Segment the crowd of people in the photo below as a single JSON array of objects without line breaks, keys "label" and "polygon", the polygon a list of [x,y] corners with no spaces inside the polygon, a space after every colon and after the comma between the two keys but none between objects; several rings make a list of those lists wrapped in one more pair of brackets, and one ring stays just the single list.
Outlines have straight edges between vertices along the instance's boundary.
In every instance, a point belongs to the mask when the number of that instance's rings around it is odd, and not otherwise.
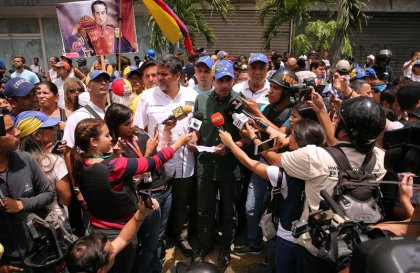
[{"label": "crowd of people", "polygon": [[[0,201],[0,242],[6,251],[0,261],[0,272],[31,272],[24,260],[38,249],[32,232],[26,221],[28,214],[34,213],[40,216],[54,214],[67,232],[75,236],[64,258],[68,272],[162,272],[168,240],[195,264],[203,264],[208,254],[218,248],[218,265],[229,266],[232,255],[265,255],[267,273],[334,272],[341,270],[334,261],[320,258],[321,241],[317,243],[309,230],[296,236],[296,220],[307,222],[320,207],[322,190],[335,197],[343,176],[339,158],[345,158],[352,171],[360,170],[370,175],[358,187],[365,189],[369,183],[383,193],[368,195],[373,219],[364,218],[370,229],[378,228],[392,235],[420,234],[408,225],[387,225],[386,221],[418,220],[420,195],[412,185],[419,165],[400,175],[384,167],[385,149],[382,143],[383,133],[411,126],[420,120],[420,52],[414,52],[403,68],[404,75],[396,75],[388,64],[393,55],[387,48],[369,56],[363,65],[344,59],[331,66],[327,52],[320,54],[314,51],[299,57],[274,51],[268,55],[256,52],[235,58],[225,51],[217,51],[212,56],[203,48],[197,48],[194,55],[187,56],[182,48],[174,54],[157,55],[151,48],[142,61],[137,55],[132,65],[128,57],[118,56],[121,69],[99,56],[90,69],[85,59],[77,59],[77,67],[65,56],[50,58],[50,70],[41,69],[38,57],[29,68],[23,55],[13,58],[14,71],[8,75],[4,61],[0,60]],[[267,232],[264,218],[275,231]],[[351,207],[363,202],[352,198]],[[395,182],[381,185],[382,180]]]}]

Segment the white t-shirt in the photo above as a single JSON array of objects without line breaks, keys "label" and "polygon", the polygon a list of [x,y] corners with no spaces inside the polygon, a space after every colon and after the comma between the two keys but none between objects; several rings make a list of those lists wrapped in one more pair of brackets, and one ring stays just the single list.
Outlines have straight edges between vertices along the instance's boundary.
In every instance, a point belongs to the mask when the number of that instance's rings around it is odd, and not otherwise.
[{"label": "white t-shirt", "polygon": [[[280,179],[281,177],[282,181],[280,192],[282,195],[284,199],[286,199],[288,195],[288,186],[287,182],[286,177],[281,169],[277,166],[272,166],[272,165],[267,167],[267,174],[270,182],[273,187],[277,187],[278,185],[279,177]],[[282,227],[281,221],[279,221],[279,224],[277,230],[277,236],[278,236],[286,240],[291,242],[295,242],[295,238],[292,236],[292,232],[287,230]]]},{"label": "white t-shirt", "polygon": [[[143,129],[147,127],[149,135],[154,135],[155,129],[156,127],[161,137],[162,135],[164,126],[160,123],[173,114],[172,111],[176,108],[181,106],[190,105],[193,107],[197,95],[196,92],[189,88],[179,85],[180,89],[175,98],[171,98],[158,87],[156,87],[143,91],[141,99],[134,116],[134,125],[135,125]],[[168,175],[178,178],[185,177],[183,178],[191,177],[194,172],[194,165],[195,163],[194,154],[188,151],[188,149],[182,148],[175,153],[173,158],[164,164],[165,169]],[[172,130],[172,143],[174,143],[180,135],[184,135],[188,133],[189,129],[188,128],[189,121],[192,114],[190,113],[187,118],[177,121],[176,125]]]},{"label": "white t-shirt", "polygon": [[[41,167],[47,177],[49,182],[54,189],[56,189],[56,183],[65,177],[68,173],[68,171],[65,162],[61,157],[54,154],[49,154],[50,160],[48,158],[44,158]],[[64,222],[67,218],[66,212],[63,207],[59,205],[57,193],[55,197],[51,204],[47,205],[47,209],[51,211],[55,211],[60,219]]]},{"label": "white t-shirt", "polygon": [[22,73],[20,73],[16,72],[16,71],[11,74],[11,78],[19,77],[24,79],[33,84],[39,83],[39,79],[37,75],[34,73],[28,70],[24,69]]},{"label": "white t-shirt", "polygon": [[234,85],[232,89],[236,92],[238,93],[242,93],[245,97],[245,98],[254,100],[259,104],[265,105],[269,103],[267,95],[270,88],[270,85],[268,80],[266,80],[263,88],[254,92],[251,91],[249,87],[249,79],[245,81]]},{"label": "white t-shirt", "polygon": [[[406,77],[411,78],[412,72],[412,64],[410,64],[410,65],[407,69],[403,69],[403,76]],[[410,60],[408,61],[403,64],[403,68],[404,67],[410,63],[412,63],[412,61]]]},{"label": "white t-shirt", "polygon": [[[58,103],[57,103],[59,108],[65,109],[64,92],[64,88],[63,90],[64,81],[60,78],[62,77],[58,77],[52,82],[56,85],[58,89],[58,97],[59,95]],[[69,76],[68,78],[70,78]]]},{"label": "white t-shirt", "polygon": [[[331,155],[323,148],[312,145],[308,145],[295,151],[282,153],[281,164],[287,174],[300,179],[305,180],[305,196],[306,196],[303,213],[300,220],[308,220],[309,212],[319,209],[319,202],[323,199],[320,194],[321,189],[326,190],[331,195],[338,179],[338,167]],[[372,150],[376,156],[376,163],[372,173],[376,176],[375,182],[381,180],[386,173],[384,166],[384,151],[376,147]],[[366,155],[355,150],[354,148],[342,147],[351,164],[355,168],[360,167]],[[305,233],[298,239],[298,243],[302,245],[315,255],[318,250],[312,245],[309,233]]]},{"label": "white t-shirt", "polygon": [[52,83],[56,78],[57,80],[57,71],[54,71],[52,68],[48,70],[48,72]]},{"label": "white t-shirt", "polygon": [[[68,118],[66,122],[66,123],[63,136],[63,140],[67,140],[67,144],[66,144],[69,148],[73,148],[75,144],[75,130],[78,123],[82,120],[89,118],[95,118],[91,113],[84,108],[79,108],[79,109],[72,113]],[[102,109],[98,107],[90,101],[89,100],[88,105],[103,119],[104,119],[105,113]]]}]

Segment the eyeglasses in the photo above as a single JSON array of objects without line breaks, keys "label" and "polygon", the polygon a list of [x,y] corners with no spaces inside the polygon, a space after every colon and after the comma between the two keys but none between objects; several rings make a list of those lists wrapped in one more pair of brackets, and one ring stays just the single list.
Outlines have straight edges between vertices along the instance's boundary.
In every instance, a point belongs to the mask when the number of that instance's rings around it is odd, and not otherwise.
[{"label": "eyeglasses", "polygon": [[72,94],[76,93],[80,93],[84,92],[84,89],[82,88],[77,88],[73,89],[69,89],[66,91]]}]

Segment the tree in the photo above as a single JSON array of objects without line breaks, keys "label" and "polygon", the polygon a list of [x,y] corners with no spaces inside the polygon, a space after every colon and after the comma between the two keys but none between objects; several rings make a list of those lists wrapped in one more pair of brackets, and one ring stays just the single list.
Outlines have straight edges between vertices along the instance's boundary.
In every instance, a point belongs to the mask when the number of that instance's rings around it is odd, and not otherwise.
[{"label": "tree", "polygon": [[[352,49],[349,37],[352,30],[358,28],[359,32],[362,28],[362,24],[367,22],[369,18],[361,9],[366,5],[363,0],[349,0],[327,1],[305,0],[259,0],[260,22],[264,23],[264,20],[267,14],[274,13],[268,23],[263,35],[267,47],[269,47],[271,40],[277,35],[277,31],[281,24],[292,20],[292,27],[298,35],[292,33],[294,46],[298,51],[309,50],[312,45],[308,36],[314,36],[317,44],[315,48],[322,49],[326,49],[330,43],[331,45],[328,51],[332,52],[332,61],[335,62],[343,55],[348,56],[352,56]],[[325,4],[330,9],[337,10],[333,13],[329,12],[327,14],[334,20],[327,22],[320,21],[310,22],[309,9],[321,4]],[[335,32],[332,36],[331,30],[335,25]],[[305,24],[308,27],[304,28]]]},{"label": "tree", "polygon": [[[233,7],[230,2],[230,0],[168,0],[166,2],[178,16],[183,23],[188,27],[191,38],[194,43],[197,34],[202,34],[205,38],[208,46],[214,45],[216,38],[212,29],[205,20],[205,15],[211,11],[216,11],[221,17],[224,22],[227,22],[227,17],[229,13],[233,11]],[[163,35],[158,26],[155,22],[152,16],[148,15],[148,23],[151,29],[151,37],[150,41],[151,45],[156,51],[161,52],[168,50],[171,46],[168,40]]]}]

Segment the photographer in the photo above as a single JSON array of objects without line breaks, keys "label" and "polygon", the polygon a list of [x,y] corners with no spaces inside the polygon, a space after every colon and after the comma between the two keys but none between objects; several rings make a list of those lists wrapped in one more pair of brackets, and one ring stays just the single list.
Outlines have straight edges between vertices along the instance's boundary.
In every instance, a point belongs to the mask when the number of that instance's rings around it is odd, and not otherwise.
[{"label": "photographer", "polygon": [[[335,135],[339,141],[338,145],[342,150],[350,162],[351,166],[356,169],[360,166],[367,154],[371,153],[377,158],[372,172],[375,177],[375,181],[379,181],[385,174],[383,164],[384,152],[374,146],[375,140],[383,130],[385,126],[385,116],[382,108],[371,99],[364,97],[360,97],[345,101],[340,106],[338,113],[339,118],[337,126],[335,131]],[[306,197],[304,209],[301,219],[308,220],[309,212],[318,210],[321,199],[320,190],[325,190],[331,195],[337,182],[338,168],[337,164],[330,154],[324,148],[309,145],[292,152],[287,152],[280,154],[270,151],[262,154],[270,164],[276,165],[282,167],[289,175],[300,179],[305,180],[305,193]],[[304,233],[297,241],[305,248],[301,250],[299,266],[300,264],[299,272],[335,272],[335,265],[331,262],[325,261],[316,257],[318,249],[312,245],[311,238],[308,233]]]}]

